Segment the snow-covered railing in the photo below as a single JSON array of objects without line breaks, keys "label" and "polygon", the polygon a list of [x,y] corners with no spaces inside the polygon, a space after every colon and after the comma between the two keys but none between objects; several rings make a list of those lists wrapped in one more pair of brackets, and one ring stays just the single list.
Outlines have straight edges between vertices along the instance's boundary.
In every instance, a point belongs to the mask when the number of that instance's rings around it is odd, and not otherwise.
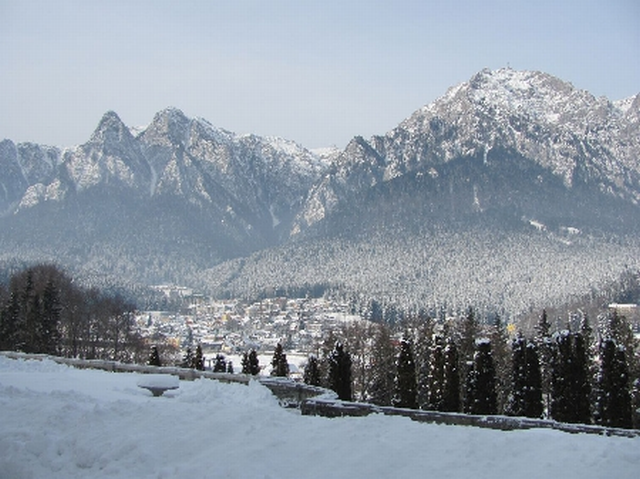
[{"label": "snow-covered railing", "polygon": [[461,425],[503,430],[513,430],[539,428],[553,429],[571,433],[580,433],[627,437],[640,437],[640,430],[615,428],[592,425],[563,423],[550,420],[495,415],[481,416],[458,413],[450,413],[378,406],[366,403],[340,401],[333,391],[296,382],[287,378],[267,377],[261,376],[255,377],[242,374],[218,373],[175,367],[159,367],[144,365],[128,364],[103,360],[85,360],[44,355],[13,352],[0,352],[0,354],[13,359],[48,359],[58,363],[80,368],[97,369],[118,372],[134,372],[144,374],[159,374],[176,376],[183,380],[194,380],[200,378],[214,379],[220,381],[248,384],[252,380],[256,380],[271,390],[284,407],[299,407],[303,415],[314,415],[327,417],[364,416],[375,413],[408,417],[415,421],[450,425]]},{"label": "snow-covered railing", "polygon": [[124,363],[106,360],[89,360],[45,355],[6,351],[0,354],[13,359],[48,359],[57,363],[83,369],[95,369],[116,372],[133,372],[141,374],[166,375],[176,376],[182,380],[195,380],[199,378],[213,379],[224,382],[247,384],[252,380],[257,380],[266,387],[270,389],[284,407],[297,407],[306,399],[321,395],[328,398],[336,398],[335,393],[326,389],[307,385],[285,378],[270,377],[195,370],[196,369],[168,366],[162,367]]},{"label": "snow-covered railing", "polygon": [[366,416],[373,413],[408,417],[415,421],[449,425],[461,425],[503,430],[515,430],[539,428],[553,429],[571,433],[581,433],[611,436],[632,437],[640,437],[640,430],[615,428],[592,425],[563,423],[550,420],[494,415],[481,416],[458,413],[451,413],[378,406],[366,403],[346,402],[319,396],[301,401],[300,408],[303,415],[317,415],[327,417],[360,416]]}]

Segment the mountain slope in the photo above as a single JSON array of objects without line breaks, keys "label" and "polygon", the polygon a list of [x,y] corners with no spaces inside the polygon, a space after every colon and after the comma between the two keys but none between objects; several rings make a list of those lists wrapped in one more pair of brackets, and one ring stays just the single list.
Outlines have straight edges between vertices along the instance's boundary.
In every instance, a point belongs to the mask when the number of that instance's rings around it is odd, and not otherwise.
[{"label": "mountain slope", "polygon": [[[371,203],[370,193],[375,189],[402,193],[406,189],[417,190],[432,198],[422,201],[446,217],[482,212],[495,213],[508,220],[525,216],[546,221],[593,222],[593,214],[604,219],[621,208],[635,218],[640,194],[640,138],[637,119],[640,111],[640,95],[632,102],[618,106],[603,98],[597,99],[546,73],[505,70],[482,71],[469,81],[449,90],[445,96],[419,110],[386,135],[373,137],[368,142],[357,136],[311,193],[294,226],[294,235],[348,208],[356,218],[364,218],[357,210]],[[382,218],[368,215],[369,223],[384,222]],[[610,222],[605,227],[620,226],[619,222]],[[511,206],[512,212],[505,211],[505,206]],[[366,198],[362,206],[359,198]],[[402,183],[400,188],[391,185]]]},{"label": "mountain slope", "polygon": [[640,268],[638,233],[640,218],[640,95],[612,104],[545,73],[502,69],[483,71],[419,110],[386,134],[366,139],[356,136],[343,151],[328,150],[315,154],[287,140],[234,134],[172,108],[157,113],[148,127],[134,135],[113,112],[107,112],[86,144],[63,150],[30,144],[0,143],[0,260],[55,261],[88,275],[107,274],[122,280],[145,283],[173,281],[218,294],[255,296],[267,292],[333,289],[363,304],[374,298],[401,305],[460,308],[473,304],[510,314],[600,286],[627,268]]},{"label": "mountain slope", "polygon": [[114,112],[106,113],[87,143],[64,151],[6,141],[0,144],[0,203],[3,224],[0,233],[3,257],[17,256],[26,259],[52,259],[84,269],[90,268],[144,282],[167,280],[181,281],[194,269],[279,243],[282,233],[286,233],[308,190],[324,167],[324,163],[312,153],[292,142],[276,138],[262,138],[251,135],[240,136],[214,127],[204,120],[187,118],[181,111],[170,108],[158,113],[148,127],[135,137]]},{"label": "mountain slope", "polygon": [[433,312],[462,310],[471,304],[488,313],[497,311],[509,317],[532,307],[540,308],[598,288],[617,277],[626,268],[639,268],[640,184],[640,133],[638,119],[640,96],[614,104],[546,74],[505,70],[480,72],[433,103],[420,109],[387,134],[369,139],[355,137],[313,188],[295,221],[290,245],[252,255],[251,259],[220,265],[204,276],[203,281],[220,294],[256,296],[262,291],[313,290],[314,283],[332,288],[344,298],[363,306],[373,299],[407,308],[425,307]]}]

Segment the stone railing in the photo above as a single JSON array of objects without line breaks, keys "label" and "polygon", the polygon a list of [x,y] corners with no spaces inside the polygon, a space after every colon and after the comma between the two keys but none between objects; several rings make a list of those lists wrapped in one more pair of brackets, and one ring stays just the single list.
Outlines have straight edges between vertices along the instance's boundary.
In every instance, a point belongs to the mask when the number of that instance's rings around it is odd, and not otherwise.
[{"label": "stone railing", "polygon": [[183,380],[195,380],[201,378],[214,379],[222,382],[247,384],[252,380],[257,380],[266,387],[270,389],[284,407],[299,407],[304,400],[321,395],[328,398],[338,398],[332,391],[296,382],[286,378],[263,376],[253,376],[241,374],[222,373],[170,366],[160,367],[145,365],[123,363],[105,360],[90,360],[60,357],[41,354],[31,354],[16,352],[0,352],[0,354],[13,359],[26,359],[39,360],[46,359],[80,369],[92,369],[116,372],[133,372],[141,374],[163,374],[176,376]]},{"label": "stone railing", "polygon": [[611,428],[593,425],[561,423],[556,421],[539,419],[494,415],[483,416],[458,413],[451,413],[377,406],[366,403],[347,402],[321,397],[305,399],[299,406],[303,415],[317,415],[327,417],[360,416],[366,416],[370,414],[379,414],[408,417],[414,421],[441,424],[470,426],[502,430],[517,430],[537,428],[553,429],[571,433],[581,433],[627,437],[640,437],[640,430],[632,429]]},{"label": "stone railing", "polygon": [[640,437],[640,430],[613,428],[591,425],[562,423],[551,420],[536,419],[495,415],[483,416],[377,406],[366,403],[339,401],[335,392],[319,387],[311,386],[285,378],[262,376],[252,376],[241,374],[220,373],[175,367],[159,367],[144,365],[126,364],[112,361],[98,360],[85,360],[43,355],[12,352],[0,352],[0,354],[13,359],[48,359],[58,363],[80,368],[95,369],[118,372],[134,372],[144,374],[168,374],[176,376],[183,380],[194,380],[200,378],[214,379],[223,382],[248,384],[252,380],[256,380],[271,390],[283,407],[298,407],[303,415],[317,415],[331,418],[349,416],[366,416],[372,414],[379,414],[408,417],[415,421],[440,424],[469,426],[502,430],[516,430],[538,428],[553,429],[571,433],[580,433],[627,437]]}]

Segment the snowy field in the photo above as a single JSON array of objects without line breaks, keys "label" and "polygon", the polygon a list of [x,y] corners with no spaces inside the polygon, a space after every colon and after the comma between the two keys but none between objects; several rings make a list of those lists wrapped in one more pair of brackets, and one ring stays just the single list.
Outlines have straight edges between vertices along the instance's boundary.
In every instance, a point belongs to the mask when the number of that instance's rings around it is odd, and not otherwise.
[{"label": "snowy field", "polygon": [[505,431],[416,423],[406,418],[373,415],[368,417],[331,419],[301,416],[296,410],[282,409],[269,390],[255,382],[249,385],[225,384],[210,380],[180,381],[179,389],[156,398],[136,385],[141,375],[75,369],[49,361],[13,360],[0,356],[0,479],[44,478],[197,478],[272,479],[384,478],[397,479],[418,477],[447,478],[637,478],[640,473],[640,439],[569,434],[551,430]]}]

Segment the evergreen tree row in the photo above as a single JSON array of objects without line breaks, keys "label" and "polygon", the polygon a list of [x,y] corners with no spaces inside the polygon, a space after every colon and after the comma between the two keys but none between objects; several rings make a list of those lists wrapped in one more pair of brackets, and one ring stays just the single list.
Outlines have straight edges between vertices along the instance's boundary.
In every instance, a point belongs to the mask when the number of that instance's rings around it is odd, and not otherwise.
[{"label": "evergreen tree row", "polygon": [[[438,323],[424,318],[404,325],[405,332],[399,341],[385,324],[359,326],[343,331],[343,338],[351,338],[359,350],[349,356],[350,373],[337,373],[332,359],[337,351],[325,355],[326,367],[332,378],[352,376],[358,398],[379,405],[484,415],[499,414],[537,418],[545,417],[564,422],[594,424],[626,428],[633,427],[634,418],[632,412],[639,407],[640,392],[632,388],[640,382],[632,373],[637,370],[636,344],[627,322],[614,311],[602,318],[597,343],[585,316],[577,331],[562,330],[553,334],[545,311],[541,316],[534,336],[528,339],[519,333],[510,341],[499,317],[490,325],[479,325],[471,308],[461,320]],[[311,356],[305,369],[304,381],[309,384],[323,384],[339,392],[337,384],[322,381],[322,362]],[[363,347],[361,337],[371,338]]]},{"label": "evergreen tree row", "polygon": [[37,265],[12,275],[7,284],[0,285],[0,350],[12,350],[30,353],[41,353],[89,359],[106,359],[127,362],[142,360],[144,344],[135,327],[134,318],[135,306],[120,296],[106,294],[96,289],[86,289],[78,286],[62,270],[52,265]]}]

